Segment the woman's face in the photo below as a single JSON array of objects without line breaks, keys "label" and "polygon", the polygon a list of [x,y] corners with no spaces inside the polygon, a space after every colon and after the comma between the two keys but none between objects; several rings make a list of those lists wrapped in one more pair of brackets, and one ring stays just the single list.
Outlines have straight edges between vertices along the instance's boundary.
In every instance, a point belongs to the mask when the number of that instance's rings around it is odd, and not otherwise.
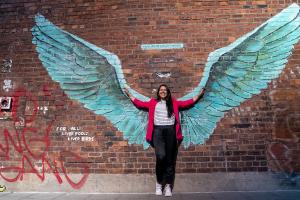
[{"label": "woman's face", "polygon": [[165,100],[167,96],[167,88],[165,86],[161,86],[159,89],[159,96],[160,98]]}]

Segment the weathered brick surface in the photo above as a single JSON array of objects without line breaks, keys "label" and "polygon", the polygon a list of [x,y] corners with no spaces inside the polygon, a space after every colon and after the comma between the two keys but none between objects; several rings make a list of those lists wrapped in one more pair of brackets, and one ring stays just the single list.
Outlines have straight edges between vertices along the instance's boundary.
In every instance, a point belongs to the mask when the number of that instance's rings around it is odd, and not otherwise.
[{"label": "weathered brick surface", "polygon": [[[8,139],[9,159],[5,158],[5,149],[0,149],[1,166],[7,167],[22,166],[21,157],[26,154],[28,158],[24,165],[25,171],[33,171],[29,163],[41,170],[42,164],[41,158],[47,158],[50,166],[58,166],[58,171],[62,171],[61,161],[68,172],[82,172],[84,166],[89,166],[89,173],[154,173],[155,161],[153,149],[145,150],[139,145],[129,145],[122,139],[122,133],[117,131],[105,117],[95,115],[77,102],[70,100],[60,88],[50,77],[39,61],[35,48],[31,43],[32,38],[30,29],[34,24],[33,19],[35,14],[40,13],[60,27],[100,47],[117,54],[121,60],[127,82],[136,90],[148,96],[154,95],[153,91],[160,83],[167,83],[178,98],[194,88],[201,78],[205,63],[209,53],[234,41],[289,5],[292,1],[130,1],[61,0],[49,1],[2,0],[0,6],[0,59],[13,59],[12,72],[0,73],[1,96],[13,96],[19,101],[15,106],[15,114],[2,112],[1,116],[7,115],[7,119],[0,119],[0,140],[2,147],[5,147],[5,129],[11,134],[14,142],[24,133],[24,140],[28,148],[22,143],[22,152]],[[300,46],[298,45],[280,77],[272,82],[268,88],[225,115],[210,138],[202,145],[192,146],[187,149],[180,148],[177,164],[177,172],[198,172],[258,171],[275,170],[289,172],[300,171],[299,160],[300,147],[299,143],[300,123],[300,70],[299,66],[300,56]],[[56,129],[60,127],[77,127],[93,136],[95,140],[86,142],[70,141]],[[142,51],[140,44],[184,42],[184,49]],[[8,91],[1,90],[6,79],[12,80],[13,88]],[[172,72],[171,78],[158,78],[154,72]],[[50,139],[45,141],[47,132]],[[23,119],[24,126],[19,126]],[[43,108],[47,107],[45,114]]]}]

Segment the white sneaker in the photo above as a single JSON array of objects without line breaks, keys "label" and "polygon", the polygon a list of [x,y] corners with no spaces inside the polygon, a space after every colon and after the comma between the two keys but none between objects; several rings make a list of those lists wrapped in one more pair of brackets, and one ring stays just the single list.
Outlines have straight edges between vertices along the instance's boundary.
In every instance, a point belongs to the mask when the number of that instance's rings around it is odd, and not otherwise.
[{"label": "white sneaker", "polygon": [[166,184],[164,190],[165,196],[167,197],[171,197],[172,195],[171,187],[170,184]]},{"label": "white sneaker", "polygon": [[158,195],[162,195],[162,185],[156,182],[156,190],[155,194]]}]

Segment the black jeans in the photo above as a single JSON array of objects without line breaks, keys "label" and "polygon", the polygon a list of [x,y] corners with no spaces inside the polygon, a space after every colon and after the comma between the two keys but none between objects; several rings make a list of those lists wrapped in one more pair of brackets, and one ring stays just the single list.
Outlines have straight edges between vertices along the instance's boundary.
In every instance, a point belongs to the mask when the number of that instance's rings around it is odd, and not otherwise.
[{"label": "black jeans", "polygon": [[175,177],[175,170],[177,153],[178,149],[177,147],[176,130],[174,125],[167,125],[165,126],[154,126],[153,139],[156,157],[156,172],[157,182],[161,184],[164,182],[167,184],[173,184]]}]

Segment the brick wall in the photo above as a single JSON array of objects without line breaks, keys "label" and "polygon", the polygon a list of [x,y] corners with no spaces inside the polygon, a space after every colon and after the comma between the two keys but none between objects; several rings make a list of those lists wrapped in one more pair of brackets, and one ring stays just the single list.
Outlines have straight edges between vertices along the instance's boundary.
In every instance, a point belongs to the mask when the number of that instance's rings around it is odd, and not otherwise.
[{"label": "brick wall", "polygon": [[[180,97],[192,90],[199,82],[209,53],[232,42],[253,29],[288,6],[293,1],[138,1],[57,0],[49,1],[2,0],[0,6],[0,35],[0,59],[12,59],[13,63],[10,71],[0,72],[1,96],[14,96],[12,110],[8,112],[1,112],[0,129],[0,157],[3,175],[7,171],[16,171],[16,178],[22,172],[35,172],[42,169],[44,163],[46,171],[85,172],[86,168],[91,173],[154,173],[155,161],[153,149],[145,150],[140,145],[130,145],[123,139],[122,134],[105,118],[94,114],[75,101],[70,100],[59,86],[50,77],[39,61],[35,48],[31,43],[32,37],[30,29],[34,26],[34,15],[40,13],[59,27],[119,56],[127,82],[135,89],[146,96],[154,95],[153,91],[160,83],[168,83],[175,97]],[[191,146],[187,149],[180,148],[177,165],[177,172],[195,172],[264,171],[271,170],[289,172],[299,171],[300,93],[300,70],[299,66],[300,46],[297,45],[286,67],[278,79],[272,81],[268,88],[225,115],[210,138],[203,145]],[[182,49],[141,51],[141,44],[162,43],[175,43],[180,41],[186,46]],[[82,132],[92,141],[69,141],[65,131]],[[172,72],[171,78],[159,78],[155,72]],[[10,177],[12,182],[14,177]]]}]

